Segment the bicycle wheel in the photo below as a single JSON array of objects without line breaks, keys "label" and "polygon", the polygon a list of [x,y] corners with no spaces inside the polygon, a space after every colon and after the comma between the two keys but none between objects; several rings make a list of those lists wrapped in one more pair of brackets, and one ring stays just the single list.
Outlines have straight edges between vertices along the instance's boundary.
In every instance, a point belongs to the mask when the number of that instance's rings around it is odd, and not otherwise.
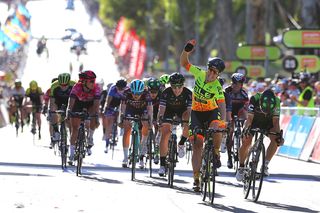
[{"label": "bicycle wheel", "polygon": [[265,163],[265,148],[263,143],[260,143],[258,147],[256,148],[254,152],[254,162],[252,171],[252,198],[255,202],[257,201],[259,197],[261,192],[264,175]]},{"label": "bicycle wheel", "polygon": [[149,174],[151,178],[152,176],[152,163],[153,155],[152,151],[153,137],[153,133],[151,129],[149,134],[148,141],[148,152],[149,168]]},{"label": "bicycle wheel", "polygon": [[168,184],[170,188],[173,188],[174,175],[174,171],[176,158],[176,153],[177,147],[175,137],[172,137],[169,141],[169,148],[168,152],[169,156],[168,161]]},{"label": "bicycle wheel", "polygon": [[117,132],[117,126],[115,122],[112,127],[112,143],[110,143],[110,148],[112,151],[112,160],[113,158],[114,154],[114,150],[116,141],[117,134],[116,136]]},{"label": "bicycle wheel", "polygon": [[252,173],[252,165],[254,154],[254,152],[253,147],[251,147],[248,153],[248,156],[245,162],[245,166],[243,182],[243,188],[244,198],[247,199],[251,189],[252,177],[251,179]]},{"label": "bicycle wheel", "polygon": [[235,173],[236,173],[239,167],[239,157],[240,141],[240,135],[235,135],[234,140],[233,148],[232,153],[233,151],[233,163],[235,171]]},{"label": "bicycle wheel", "polygon": [[215,191],[215,160],[213,156],[212,149],[207,149],[206,152],[206,157],[204,167],[204,179],[203,188],[204,186],[202,193],[203,191],[203,201],[205,201],[207,196],[211,204],[213,204]]},{"label": "bicycle wheel", "polygon": [[84,148],[85,132],[83,127],[81,127],[80,129],[79,127],[78,138],[76,145],[76,154],[77,165],[76,174],[77,176],[81,175],[82,171],[80,170],[82,169],[83,157],[84,157],[83,154],[85,152]]},{"label": "bicycle wheel", "polygon": [[61,137],[60,141],[60,145],[59,149],[60,147],[61,159],[61,165],[62,169],[65,169],[67,164],[67,135],[65,126],[64,121],[62,124],[61,122],[60,131]]},{"label": "bicycle wheel", "polygon": [[16,137],[18,137],[19,127],[20,125],[19,121],[20,117],[18,111],[16,111],[15,114],[15,123],[16,133]]},{"label": "bicycle wheel", "polygon": [[132,166],[131,167],[131,180],[133,181],[135,178],[135,174],[137,158],[136,157],[138,153],[137,142],[137,136],[135,131],[132,135],[132,146],[131,159]]}]

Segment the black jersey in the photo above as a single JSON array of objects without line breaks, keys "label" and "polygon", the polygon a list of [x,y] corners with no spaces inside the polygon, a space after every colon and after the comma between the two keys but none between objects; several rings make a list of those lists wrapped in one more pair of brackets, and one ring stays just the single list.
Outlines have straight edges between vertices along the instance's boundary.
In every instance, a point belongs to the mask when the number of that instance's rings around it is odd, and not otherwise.
[{"label": "black jersey", "polygon": [[183,109],[190,107],[191,107],[192,103],[192,92],[188,88],[184,87],[182,92],[179,96],[175,96],[171,87],[167,87],[162,93],[160,99],[160,106],[165,106],[167,110],[168,109],[176,110]]}]

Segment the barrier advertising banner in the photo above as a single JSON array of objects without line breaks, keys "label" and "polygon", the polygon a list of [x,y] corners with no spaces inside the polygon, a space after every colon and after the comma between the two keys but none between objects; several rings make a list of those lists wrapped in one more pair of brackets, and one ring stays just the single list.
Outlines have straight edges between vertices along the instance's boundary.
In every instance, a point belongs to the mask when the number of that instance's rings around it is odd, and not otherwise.
[{"label": "barrier advertising banner", "polygon": [[314,147],[317,142],[319,141],[320,137],[320,127],[319,129],[320,123],[320,117],[317,117],[314,123],[310,133],[308,137],[307,141],[304,146],[300,156],[299,159],[303,160],[308,161],[310,157]]}]

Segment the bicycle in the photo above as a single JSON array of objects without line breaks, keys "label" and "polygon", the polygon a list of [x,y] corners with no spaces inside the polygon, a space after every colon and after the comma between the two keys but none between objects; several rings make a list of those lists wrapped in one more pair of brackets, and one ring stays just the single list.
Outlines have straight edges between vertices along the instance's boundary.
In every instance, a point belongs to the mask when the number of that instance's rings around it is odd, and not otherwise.
[{"label": "bicycle", "polygon": [[244,121],[244,119],[240,119],[236,116],[234,116],[234,122],[235,128],[233,133],[233,137],[230,139],[229,137],[228,139],[228,143],[230,143],[233,139],[231,150],[231,154],[233,162],[233,168],[235,169],[235,173],[236,173],[239,167],[239,153],[241,140],[242,132],[242,125]]},{"label": "bicycle", "polygon": [[282,139],[283,130],[280,131],[280,133],[272,132],[258,128],[254,128],[249,131],[254,132],[254,143],[249,150],[245,164],[243,184],[243,190],[245,199],[247,199],[251,189],[252,189],[252,201],[257,202],[261,192],[264,175],[265,165],[265,147],[263,141],[264,137],[268,135],[274,135],[278,136]]},{"label": "bicycle", "polygon": [[86,149],[84,148],[88,147],[87,141],[88,139],[88,131],[86,127],[86,121],[90,120],[90,118],[95,117],[97,116],[90,116],[87,111],[88,110],[84,108],[82,112],[69,112],[69,113],[71,116],[80,118],[80,125],[78,130],[78,134],[75,147],[75,152],[74,159],[76,160],[77,164],[76,171],[76,175],[78,176],[82,174],[82,167],[83,159],[85,158],[86,154]]},{"label": "bicycle", "polygon": [[131,143],[129,149],[129,166],[131,163],[131,179],[132,181],[135,180],[135,176],[136,164],[138,160],[139,156],[140,140],[140,135],[139,124],[141,120],[140,116],[136,116],[134,117],[130,116],[126,116],[122,119],[131,121],[132,128],[131,129]]},{"label": "bicycle", "polygon": [[147,156],[146,158],[148,162],[149,160],[149,174],[151,178],[152,176],[152,161],[154,158],[154,154],[156,153],[154,153],[152,148],[155,147],[155,141],[153,129],[151,125],[150,125],[147,143]]},{"label": "bicycle", "polygon": [[66,107],[63,105],[61,108],[61,110],[50,111],[49,113],[56,113],[60,115],[61,115],[61,119],[59,133],[60,131],[60,137],[59,141],[54,143],[54,150],[55,154],[58,149],[60,151],[61,161],[61,166],[62,170],[66,169],[67,167],[67,157],[68,153],[67,138],[67,131],[65,122],[66,116]]},{"label": "bicycle", "polygon": [[169,123],[171,124],[171,130],[170,128],[171,134],[168,143],[168,151],[166,159],[166,174],[168,171],[168,184],[170,188],[173,188],[174,176],[174,170],[178,161],[177,144],[177,136],[176,132],[177,130],[177,126],[181,124],[182,123],[187,122],[189,121],[182,121],[176,116],[174,116],[173,119],[162,119],[162,122]]},{"label": "bicycle", "polygon": [[215,154],[214,147],[214,141],[213,135],[216,133],[221,133],[226,132],[226,130],[216,129],[207,129],[209,128],[202,129],[196,128],[194,129],[195,141],[196,139],[197,134],[202,133],[204,136],[204,148],[202,152],[202,163],[200,171],[200,192],[202,192],[203,200],[204,201],[205,201],[207,197],[208,197],[211,204],[213,204],[215,192],[215,186],[216,180],[215,180],[217,165],[216,167],[217,161],[217,155]]},{"label": "bicycle", "polygon": [[116,112],[115,119],[113,123],[112,128],[111,141],[109,145],[111,150],[112,150],[112,158],[113,160],[114,153],[114,149],[118,141],[118,126],[117,119],[116,119],[118,116],[118,109],[116,108],[113,110]]},{"label": "bicycle", "polygon": [[185,145],[186,153],[187,164],[189,164],[190,161],[192,156],[192,143],[191,145],[190,141],[187,140],[185,143],[186,147]]}]

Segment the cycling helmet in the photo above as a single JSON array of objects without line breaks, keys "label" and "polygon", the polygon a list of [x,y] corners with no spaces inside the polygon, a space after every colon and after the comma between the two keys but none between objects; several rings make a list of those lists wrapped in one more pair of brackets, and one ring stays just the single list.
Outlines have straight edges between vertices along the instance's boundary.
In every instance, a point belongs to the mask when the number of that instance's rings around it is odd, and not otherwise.
[{"label": "cycling helmet", "polygon": [[96,79],[96,75],[93,71],[89,70],[85,70],[87,71],[83,71],[79,73],[79,80],[94,79]]},{"label": "cycling helmet", "polygon": [[260,104],[261,110],[265,113],[270,114],[276,107],[276,97],[274,93],[271,89],[267,89],[261,94],[260,99]]},{"label": "cycling helmet", "polygon": [[239,83],[237,82],[241,83],[244,83],[246,79],[244,75],[241,73],[235,73],[233,74],[232,74],[231,78],[233,83]]},{"label": "cycling helmet", "polygon": [[116,82],[116,86],[120,88],[125,88],[127,86],[127,82],[126,79],[122,78],[121,78]]},{"label": "cycling helmet", "polygon": [[177,72],[176,72],[172,74],[171,73],[169,80],[170,84],[173,85],[182,85],[184,83],[185,79],[183,75]]},{"label": "cycling helmet", "polygon": [[160,81],[159,80],[155,78],[151,78],[150,80],[149,78],[148,84],[148,88],[151,90],[159,90],[161,85]]},{"label": "cycling helmet", "polygon": [[135,95],[140,95],[144,90],[144,82],[138,79],[134,79],[130,84],[130,88],[132,93]]},{"label": "cycling helmet", "polygon": [[71,77],[69,73],[62,73],[58,75],[58,81],[60,85],[67,85],[69,82]]},{"label": "cycling helmet", "polygon": [[221,58],[216,57],[209,59],[209,60],[207,64],[208,69],[211,68],[216,68],[219,72],[219,73],[223,72],[224,68],[225,70],[225,65],[224,61]]},{"label": "cycling helmet", "polygon": [[15,86],[18,86],[16,87],[21,86],[22,86],[22,83],[20,79],[16,79],[15,82]]},{"label": "cycling helmet", "polygon": [[29,84],[31,90],[34,90],[38,88],[38,85],[36,81],[32,80]]},{"label": "cycling helmet", "polygon": [[164,74],[160,76],[160,80],[159,78],[161,84],[164,85],[168,83],[169,83],[169,78],[170,76],[168,74]]},{"label": "cycling helmet", "polygon": [[308,83],[311,77],[310,73],[306,72],[302,72],[302,74],[301,72],[299,78],[301,83],[302,82]]}]

